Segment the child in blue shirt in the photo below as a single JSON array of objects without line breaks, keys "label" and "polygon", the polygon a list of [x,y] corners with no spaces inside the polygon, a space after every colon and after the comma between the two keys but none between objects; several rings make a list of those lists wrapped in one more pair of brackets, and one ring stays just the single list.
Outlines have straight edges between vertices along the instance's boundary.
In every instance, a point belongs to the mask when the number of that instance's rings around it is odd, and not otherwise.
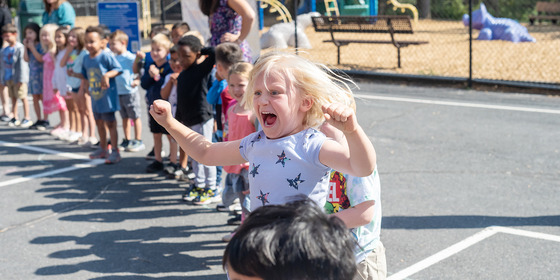
[{"label": "child in blue shirt", "polygon": [[[30,127],[32,123],[29,116],[29,105],[27,99],[27,84],[29,80],[29,69],[28,64],[24,59],[25,48],[22,43],[18,42],[17,39],[18,34],[17,29],[13,24],[7,24],[3,26],[1,31],[3,40],[7,43],[6,47],[2,49],[0,73],[0,81],[2,85],[8,87],[9,96],[12,102],[12,111],[13,117],[8,124],[11,126],[20,126],[26,128]],[[24,119],[21,121],[18,120],[17,105],[17,100],[21,100],[23,104],[24,114]]]},{"label": "child in blue shirt", "polygon": [[104,51],[105,47],[102,38],[105,32],[99,27],[91,26],[86,29],[86,48],[90,55],[83,58],[82,74],[89,84],[89,90],[92,102],[92,108],[97,126],[100,139],[100,145],[98,149],[90,155],[90,159],[99,158],[106,158],[105,164],[117,163],[121,159],[118,148],[115,146],[109,155],[106,131],[109,130],[110,138],[112,143],[118,143],[118,136],[116,124],[115,114],[120,108],[115,80],[114,78],[122,72],[121,66],[114,56],[109,51]]},{"label": "child in blue shirt", "polygon": [[[119,95],[120,107],[120,112],[122,119],[122,123],[124,134],[122,142],[119,146],[119,150],[131,152],[142,151],[145,147],[141,139],[142,125],[140,115],[141,114],[140,99],[138,95],[138,87],[139,81],[135,79],[131,69],[135,59],[135,55],[128,51],[127,48],[129,38],[127,34],[120,30],[117,30],[110,35],[109,45],[117,60],[121,65],[123,69],[123,73],[115,78],[116,79],[117,91]],[[134,129],[135,139],[131,139],[130,120],[134,121]]]}]

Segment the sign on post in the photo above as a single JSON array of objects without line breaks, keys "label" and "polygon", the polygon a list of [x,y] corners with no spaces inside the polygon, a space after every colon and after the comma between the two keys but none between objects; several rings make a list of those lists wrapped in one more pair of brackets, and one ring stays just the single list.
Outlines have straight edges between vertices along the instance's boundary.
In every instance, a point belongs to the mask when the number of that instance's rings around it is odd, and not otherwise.
[{"label": "sign on post", "polygon": [[98,2],[97,8],[98,12],[99,23],[108,27],[112,32],[119,29],[126,33],[129,37],[127,49],[134,53],[140,50],[141,46],[141,41],[139,23],[139,4],[137,1],[117,2],[109,1],[111,2]]}]

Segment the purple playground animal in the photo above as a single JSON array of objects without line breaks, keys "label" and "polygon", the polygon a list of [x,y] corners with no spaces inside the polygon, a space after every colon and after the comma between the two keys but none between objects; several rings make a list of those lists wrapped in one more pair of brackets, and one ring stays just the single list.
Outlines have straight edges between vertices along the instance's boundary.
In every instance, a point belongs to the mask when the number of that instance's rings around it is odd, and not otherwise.
[{"label": "purple playground animal", "polygon": [[[477,40],[504,40],[516,43],[521,42],[536,42],[536,40],[528,33],[527,28],[523,26],[513,19],[505,18],[496,18],[489,14],[484,4],[482,2],[479,9],[473,12],[472,25],[474,29],[481,30]],[[469,25],[469,14],[463,14],[463,22],[465,26]]]}]

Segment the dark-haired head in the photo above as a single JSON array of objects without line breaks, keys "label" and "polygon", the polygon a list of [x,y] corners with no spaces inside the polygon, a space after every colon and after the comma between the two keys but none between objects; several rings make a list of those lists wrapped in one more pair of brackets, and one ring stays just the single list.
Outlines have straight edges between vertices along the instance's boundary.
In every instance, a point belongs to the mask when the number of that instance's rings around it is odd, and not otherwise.
[{"label": "dark-haired head", "polygon": [[252,212],[240,227],[227,246],[223,258],[223,267],[241,275],[260,278],[268,280],[295,279],[318,280],[352,279],[356,271],[356,266],[353,251],[355,241],[342,221],[336,217],[327,215],[314,203],[309,200],[301,200],[283,205],[271,205],[261,207]]},{"label": "dark-haired head", "polygon": [[191,51],[196,53],[200,52],[203,46],[199,39],[195,36],[191,35],[186,35],[179,40],[178,45],[181,47],[187,46],[189,47]]},{"label": "dark-haired head", "polygon": [[27,24],[24,29],[23,36],[25,36],[27,31],[28,30],[29,30],[33,31],[36,35],[36,42],[39,42],[39,36],[41,27],[36,23],[35,22],[31,22]]}]

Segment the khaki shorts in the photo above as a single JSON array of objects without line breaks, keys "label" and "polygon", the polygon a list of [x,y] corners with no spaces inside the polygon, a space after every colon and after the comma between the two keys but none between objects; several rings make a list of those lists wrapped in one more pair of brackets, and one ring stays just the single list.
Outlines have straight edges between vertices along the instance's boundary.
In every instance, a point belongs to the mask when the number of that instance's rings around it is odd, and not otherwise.
[{"label": "khaki shorts", "polygon": [[382,280],[386,279],[387,270],[385,253],[385,249],[380,240],[376,249],[369,253],[365,259],[361,262],[357,264],[357,273],[353,280]]},{"label": "khaki shorts", "polygon": [[6,86],[8,89],[8,91],[10,98],[15,99],[23,99],[27,97],[28,90],[27,85],[26,83],[22,83],[20,87],[18,88],[16,83],[15,82],[10,80],[6,82]]}]

